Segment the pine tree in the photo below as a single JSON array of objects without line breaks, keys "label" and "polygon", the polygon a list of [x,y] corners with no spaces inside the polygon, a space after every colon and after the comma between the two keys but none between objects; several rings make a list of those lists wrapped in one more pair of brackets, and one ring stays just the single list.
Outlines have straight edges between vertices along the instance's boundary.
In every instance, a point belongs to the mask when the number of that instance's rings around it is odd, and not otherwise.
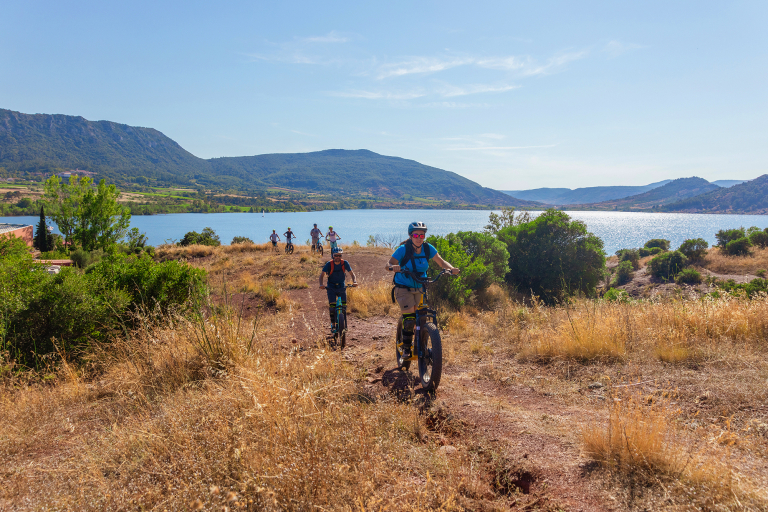
[{"label": "pine tree", "polygon": [[37,229],[35,236],[34,243],[35,248],[36,248],[42,252],[47,252],[51,250],[49,242],[49,236],[46,221],[45,215],[43,206],[41,207],[40,214],[40,220],[38,224]]}]

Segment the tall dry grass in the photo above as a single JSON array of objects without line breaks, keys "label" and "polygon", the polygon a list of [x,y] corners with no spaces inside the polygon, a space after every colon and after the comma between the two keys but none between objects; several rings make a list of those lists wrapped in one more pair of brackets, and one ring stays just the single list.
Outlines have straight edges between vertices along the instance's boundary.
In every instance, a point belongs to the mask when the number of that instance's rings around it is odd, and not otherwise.
[{"label": "tall dry grass", "polygon": [[364,283],[357,287],[347,289],[348,297],[348,306],[352,312],[362,319],[368,318],[372,316],[395,315],[400,311],[396,305],[391,302],[391,293],[392,285],[383,281],[379,281],[374,283]]},{"label": "tall dry grass", "polygon": [[122,509],[192,510],[228,507],[246,510],[336,510],[393,508],[420,510],[456,508],[457,488],[479,478],[460,458],[450,460],[431,442],[424,420],[412,405],[393,400],[374,400],[361,393],[360,374],[335,353],[305,345],[303,349],[283,350],[268,337],[282,321],[279,315],[261,323],[244,322],[237,315],[171,319],[171,324],[147,321],[143,328],[93,358],[93,380],[73,372],[54,385],[5,386],[0,393],[0,465],[4,472],[0,503],[12,509],[115,510]]},{"label": "tall dry grass", "polygon": [[709,250],[701,263],[702,267],[716,273],[743,275],[748,274],[755,275],[760,270],[768,270],[768,248],[759,248],[753,247],[749,256],[729,256],[715,246]]}]

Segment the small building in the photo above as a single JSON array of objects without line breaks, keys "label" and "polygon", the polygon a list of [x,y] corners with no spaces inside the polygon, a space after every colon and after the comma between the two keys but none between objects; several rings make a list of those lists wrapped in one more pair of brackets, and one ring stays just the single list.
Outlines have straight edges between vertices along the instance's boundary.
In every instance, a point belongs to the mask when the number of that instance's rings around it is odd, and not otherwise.
[{"label": "small building", "polygon": [[29,247],[33,247],[34,233],[34,228],[32,225],[16,224],[0,223],[0,236],[14,236],[23,239]]}]

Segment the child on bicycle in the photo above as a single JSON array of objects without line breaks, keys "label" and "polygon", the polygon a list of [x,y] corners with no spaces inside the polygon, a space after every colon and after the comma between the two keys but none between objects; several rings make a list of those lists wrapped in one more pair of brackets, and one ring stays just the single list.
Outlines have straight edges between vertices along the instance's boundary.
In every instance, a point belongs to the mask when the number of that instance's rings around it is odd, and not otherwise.
[{"label": "child on bicycle", "polygon": [[[342,312],[346,315],[346,296],[345,281],[347,271],[351,276],[353,281],[351,286],[357,286],[356,277],[350,266],[349,262],[342,259],[343,255],[343,249],[339,247],[332,249],[332,260],[328,262],[323,266],[319,279],[319,287],[327,291],[332,329],[336,330],[336,298],[341,296],[342,304]],[[324,286],[324,278],[327,273],[328,277],[328,284]]]},{"label": "child on bicycle", "polygon": [[330,241],[330,245],[332,250],[337,247],[337,240],[339,240],[342,238],[334,231],[332,226],[329,226],[329,230],[325,237],[326,240]]},{"label": "child on bicycle", "polygon": [[286,247],[291,246],[292,244],[292,238],[295,237],[295,233],[291,231],[291,227],[287,227],[287,232],[283,233],[286,238]]},{"label": "child on bicycle", "polygon": [[277,247],[277,243],[280,239],[279,235],[278,235],[274,229],[273,230],[273,231],[269,238],[272,243],[273,248]]},{"label": "child on bicycle", "polygon": [[319,244],[319,239],[321,235],[322,237],[322,232],[319,228],[318,230],[317,224],[314,224],[314,227],[310,232],[312,242],[312,246],[310,247],[317,247]]},{"label": "child on bicycle", "polygon": [[403,357],[406,359],[411,357],[411,347],[416,320],[415,312],[421,302],[423,286],[406,274],[400,273],[401,269],[416,273],[419,277],[426,278],[426,272],[429,267],[429,261],[434,260],[436,264],[445,269],[450,270],[452,275],[460,274],[460,269],[454,267],[440,256],[435,247],[425,241],[427,226],[422,222],[413,222],[408,226],[409,239],[403,242],[392,255],[386,267],[390,271],[396,272],[394,279],[394,296],[400,307],[402,315],[402,327]]}]

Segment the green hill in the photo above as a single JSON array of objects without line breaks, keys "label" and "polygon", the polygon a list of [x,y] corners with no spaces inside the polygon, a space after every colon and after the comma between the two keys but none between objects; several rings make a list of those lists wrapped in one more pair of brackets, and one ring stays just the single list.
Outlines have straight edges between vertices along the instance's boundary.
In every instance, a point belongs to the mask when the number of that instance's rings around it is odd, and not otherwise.
[{"label": "green hill", "polygon": [[366,150],[330,150],[299,154],[272,154],[243,157],[229,157],[206,160],[196,157],[159,131],[150,128],[134,127],[107,121],[89,121],[81,117],[39,114],[31,115],[0,109],[0,164],[9,174],[42,175],[76,168],[96,172],[98,177],[117,183],[152,184],[156,186],[202,186],[206,188],[251,191],[275,187],[290,189],[305,193],[315,192],[340,197],[372,197],[394,199],[409,199],[479,205],[542,206],[536,203],[519,200],[501,192],[483,187],[454,173],[421,164],[412,160],[380,155]]},{"label": "green hill", "polygon": [[708,193],[662,206],[662,211],[694,213],[733,213],[756,214],[768,214],[768,173],[752,180],[726,188],[721,188]]},{"label": "green hill", "polygon": [[643,186],[607,186],[587,187],[574,189],[562,188],[544,188],[528,190],[510,191],[503,191],[521,200],[538,201],[549,204],[560,205],[595,203],[624,198],[642,193],[663,186],[672,180],[665,180]]},{"label": "green hill", "polygon": [[664,185],[643,193],[620,199],[591,204],[574,205],[570,206],[577,209],[602,210],[642,211],[655,209],[662,205],[673,203],[688,198],[707,193],[714,190],[722,190],[721,188],[699,177],[691,177],[673,180]]}]

